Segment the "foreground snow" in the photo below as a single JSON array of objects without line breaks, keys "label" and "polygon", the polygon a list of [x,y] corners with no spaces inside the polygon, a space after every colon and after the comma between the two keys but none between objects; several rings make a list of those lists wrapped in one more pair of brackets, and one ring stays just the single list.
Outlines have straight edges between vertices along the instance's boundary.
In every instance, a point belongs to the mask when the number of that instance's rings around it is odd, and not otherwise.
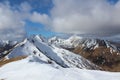
[{"label": "foreground snow", "polygon": [[90,70],[86,70],[75,68],[62,68],[58,66],[54,66],[51,64],[46,63],[41,61],[38,61],[30,57],[27,58],[19,61],[18,61],[7,64],[4,66],[0,68],[0,79],[11,80],[120,80],[120,73],[115,73],[99,71]]}]

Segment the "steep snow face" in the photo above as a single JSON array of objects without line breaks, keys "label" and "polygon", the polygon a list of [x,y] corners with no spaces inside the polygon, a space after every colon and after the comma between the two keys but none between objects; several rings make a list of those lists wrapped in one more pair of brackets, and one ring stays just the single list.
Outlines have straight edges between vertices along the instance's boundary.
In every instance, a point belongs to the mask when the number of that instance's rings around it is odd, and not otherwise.
[{"label": "steep snow face", "polygon": [[67,39],[63,39],[56,37],[51,38],[47,41],[50,43],[55,45],[59,47],[68,48],[73,48],[77,46],[78,46],[78,44],[82,42],[82,37],[81,37],[74,35],[72,36]]},{"label": "steep snow face", "polygon": [[4,66],[0,68],[0,79],[11,80],[17,80],[15,79],[20,80],[120,80],[120,73],[108,72],[98,71],[90,70],[86,70],[75,68],[58,68],[54,67],[50,64],[45,63],[40,61],[38,62],[35,61],[31,62],[31,56],[30,58],[26,58],[26,59],[14,62],[7,64]]},{"label": "steep snow face", "polygon": [[55,63],[56,62],[50,59],[45,55],[41,52],[39,50],[36,46],[31,43],[26,39],[25,40],[17,45],[18,46],[14,48],[7,56],[8,58],[12,58],[22,56],[31,56],[30,62],[31,61],[35,61],[39,62],[40,60],[40,62],[49,63],[53,65],[54,66],[58,66],[59,68],[59,65]]},{"label": "steep snow face", "polygon": [[61,48],[61,49],[54,46],[54,50],[53,50],[64,62],[66,64],[70,67],[75,67],[80,68],[84,69],[82,68],[87,69],[100,69],[100,68],[93,64],[92,63],[81,56],[75,54],[67,50]]},{"label": "steep snow face", "polygon": [[76,67],[81,68],[94,69],[98,69],[100,68],[90,62],[79,55],[77,55],[67,50],[60,48],[59,48],[55,46],[41,41],[41,38],[36,36],[37,37],[32,38],[31,42],[33,42],[33,43],[39,50],[41,52],[49,58],[54,61],[58,64],[63,67]]},{"label": "steep snow face", "polygon": [[64,43],[64,40],[66,39],[61,39],[55,36],[55,37],[50,38],[48,41],[49,43],[54,44],[60,44]]},{"label": "steep snow face", "polygon": [[52,48],[54,48],[52,46],[47,44],[47,43],[41,41],[41,38],[37,36],[33,37],[35,38],[31,38],[33,39],[31,40],[33,43],[39,50],[41,52],[45,55],[52,60],[53,60],[57,63],[64,67],[67,67],[66,63],[65,65],[64,63],[61,59],[57,54],[53,52]]},{"label": "steep snow face", "polygon": [[20,56],[26,56],[33,55],[33,56],[38,58],[39,60],[39,58],[44,61],[50,60],[35,47],[37,46],[35,46],[26,39],[23,41],[24,42],[19,43],[17,47],[15,47],[8,55],[7,54],[8,58],[12,58]]},{"label": "steep snow face", "polygon": [[36,38],[40,40],[39,41],[47,43],[48,42],[46,38],[41,35],[33,35],[29,37],[28,40],[32,41],[34,44],[34,41],[32,39]]},{"label": "steep snow face", "polygon": [[[26,38],[24,41],[16,45],[16,47],[14,47],[14,49],[8,54],[8,58],[12,58],[20,56],[26,56],[30,54],[31,54],[32,51],[31,51],[33,47],[33,45],[28,42]],[[30,48],[31,48],[31,49],[30,50]]]},{"label": "steep snow face", "polygon": [[88,39],[84,40],[84,42],[82,43],[82,47],[91,49],[95,49],[95,48],[99,47],[99,43],[97,43],[97,40],[93,39]]},{"label": "steep snow face", "polygon": [[69,48],[71,45],[71,49],[73,46],[73,48],[79,45],[79,43],[81,43],[83,38],[75,35],[72,36],[66,40],[64,41],[65,45],[69,45]]}]

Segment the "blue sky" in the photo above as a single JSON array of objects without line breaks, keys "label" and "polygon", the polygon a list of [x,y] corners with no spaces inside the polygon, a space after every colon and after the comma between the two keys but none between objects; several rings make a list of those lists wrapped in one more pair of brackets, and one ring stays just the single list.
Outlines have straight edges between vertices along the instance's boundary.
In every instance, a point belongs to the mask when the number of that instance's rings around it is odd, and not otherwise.
[{"label": "blue sky", "polygon": [[119,1],[117,0],[108,0],[109,3],[114,4]]},{"label": "blue sky", "polygon": [[[40,34],[46,37],[50,37],[56,35],[54,34],[58,34],[57,33],[50,31],[46,29],[45,28],[43,24],[30,22],[31,21],[27,21],[26,28],[25,26],[28,37],[29,36],[33,34],[38,35],[36,34]],[[32,27],[31,28],[31,26],[32,26]]]},{"label": "blue sky", "polygon": [[[31,12],[31,13],[35,11],[42,14],[44,13],[50,15],[50,11],[53,6],[52,0],[0,0],[1,3],[8,2],[10,3],[10,6],[18,6],[22,3],[25,2],[29,3],[29,4],[32,8],[30,12]],[[33,34],[40,34],[47,37],[53,36],[55,33],[56,35],[56,33],[49,30],[46,30],[43,24],[35,22],[33,22],[26,20],[25,29],[25,30],[27,34],[27,36],[29,36]]]},{"label": "blue sky", "polygon": [[[101,0],[97,1],[93,0],[80,0],[77,2],[74,0],[0,0],[0,8],[4,10],[6,10],[0,13],[3,18],[3,20],[5,15],[6,16],[9,18],[2,21],[4,22],[0,22],[3,23],[5,22],[10,24],[6,25],[2,24],[2,27],[0,24],[0,29],[2,31],[1,33],[0,31],[0,36],[4,34],[4,33],[3,32],[9,32],[4,35],[8,35],[8,36],[9,38],[12,34],[13,35],[12,31],[15,33],[13,34],[18,34],[15,36],[20,36],[26,34],[24,35],[29,36],[33,34],[40,34],[47,37],[50,37],[60,33],[82,33],[83,30],[83,33],[88,33],[93,31],[96,30],[95,35],[97,31],[99,34],[100,35],[104,35],[104,34],[108,35],[117,34],[118,36],[119,31],[118,27],[115,28],[115,31],[109,30],[106,31],[106,29],[111,28],[111,29],[114,27],[110,26],[111,25],[115,26],[113,24],[110,20],[107,20],[112,18],[110,17],[114,17],[118,12],[119,11],[117,7],[116,6],[114,7],[119,0]],[[91,27],[92,25],[101,26],[108,26],[106,27]],[[91,22],[92,20],[91,16],[88,16],[91,15],[91,12],[93,17],[93,22]],[[88,28],[89,24],[88,25],[87,24],[87,20],[90,24],[90,28]],[[100,18],[105,15],[104,19]],[[103,31],[108,33],[100,34],[103,33],[102,31]],[[98,19],[98,21],[94,21],[94,19]],[[112,24],[108,25],[105,25],[108,23],[110,23]],[[115,21],[114,23],[119,20],[113,20]],[[118,22],[116,26],[119,26]],[[98,25],[98,24],[102,24],[103,25]],[[19,29],[19,31],[15,30],[18,29]],[[119,7],[119,3],[117,6]],[[95,9],[98,8],[98,10]],[[99,30],[100,32],[100,33],[98,32]],[[107,3],[104,2],[106,1]],[[114,13],[112,12],[115,11]],[[95,23],[97,24],[92,24]],[[111,31],[113,32],[108,32]],[[107,17],[106,15],[107,13]]]},{"label": "blue sky", "polygon": [[[37,11],[39,13],[43,14],[44,13],[50,15],[50,11],[53,6],[52,0],[7,0],[10,1],[11,6],[12,5],[19,5],[23,2],[28,2],[32,7],[31,13],[35,11]],[[33,34],[40,34],[44,36],[49,37],[55,35],[55,32],[50,31],[45,29],[44,25],[40,23],[35,23],[30,21],[26,21],[26,23],[25,27],[26,25],[25,29],[27,33],[27,36],[29,36]]]}]

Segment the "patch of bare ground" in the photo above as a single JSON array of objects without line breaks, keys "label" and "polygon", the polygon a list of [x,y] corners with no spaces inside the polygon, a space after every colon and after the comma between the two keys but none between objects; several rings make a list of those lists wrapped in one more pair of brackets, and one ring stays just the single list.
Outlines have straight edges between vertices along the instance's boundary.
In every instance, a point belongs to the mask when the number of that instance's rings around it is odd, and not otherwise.
[{"label": "patch of bare ground", "polygon": [[104,68],[103,69],[103,70],[108,71],[116,72],[120,72],[120,53],[118,52],[112,52],[111,54],[111,49],[109,48],[103,47],[105,46],[101,46],[93,50],[87,50],[81,47],[78,47],[73,50],[73,52],[82,56],[89,60],[100,67]]},{"label": "patch of bare ground", "polygon": [[[0,67],[8,63],[20,60],[26,58],[28,56],[21,56],[17,57],[9,59],[2,59],[0,62]],[[1,80],[1,79],[0,78],[0,80]]]}]

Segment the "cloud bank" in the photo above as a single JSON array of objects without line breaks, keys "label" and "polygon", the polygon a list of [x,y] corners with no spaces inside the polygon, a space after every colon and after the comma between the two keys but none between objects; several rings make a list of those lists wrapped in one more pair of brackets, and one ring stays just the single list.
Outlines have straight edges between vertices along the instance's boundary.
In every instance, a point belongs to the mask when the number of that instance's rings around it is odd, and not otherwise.
[{"label": "cloud bank", "polygon": [[[108,36],[115,35],[120,33],[120,1],[119,1],[115,4],[111,4],[106,0],[53,0],[54,7],[52,8],[51,12],[51,16],[48,18],[47,14],[46,16],[42,14],[37,13],[36,17],[34,13],[34,16],[37,18],[34,18],[34,22],[36,20],[44,24],[47,23],[48,26],[48,23],[51,29],[52,30],[56,32],[69,33],[87,34],[96,34],[102,36]],[[50,19],[48,20],[44,20],[46,19]],[[38,18],[37,16],[38,14]],[[40,18],[41,16],[41,20]],[[47,15],[47,18],[46,17]],[[48,22],[45,22],[46,21]]]},{"label": "cloud bank", "polygon": [[0,3],[0,38],[4,40],[12,40],[16,39],[16,40],[24,38],[26,33],[24,28],[25,22],[24,20],[28,17],[29,13],[27,12],[31,9],[30,8],[29,4],[25,2],[20,4],[20,6],[18,7],[10,6],[9,2],[3,2],[5,3]]},{"label": "cloud bank", "polygon": [[0,41],[1,39],[4,40],[17,40],[25,38],[27,34],[25,29],[26,25],[27,23],[28,25],[27,21],[31,21],[37,23],[35,22],[40,23],[42,23],[46,25],[48,24],[49,18],[47,14],[40,14],[35,11],[35,10],[40,9],[42,9],[42,5],[43,7],[47,7],[47,4],[51,2],[48,0],[34,0],[36,1],[30,0],[26,1],[24,0],[13,3],[15,2],[13,1],[14,2],[6,0],[4,1],[0,1]]},{"label": "cloud bank", "polygon": [[60,32],[77,33],[89,33],[103,35],[109,34],[107,35],[119,34],[120,32],[120,0],[117,4],[113,5],[109,4],[106,0],[78,0],[80,1],[72,0],[54,0],[54,7],[51,11],[52,17],[52,26],[54,30]]}]

